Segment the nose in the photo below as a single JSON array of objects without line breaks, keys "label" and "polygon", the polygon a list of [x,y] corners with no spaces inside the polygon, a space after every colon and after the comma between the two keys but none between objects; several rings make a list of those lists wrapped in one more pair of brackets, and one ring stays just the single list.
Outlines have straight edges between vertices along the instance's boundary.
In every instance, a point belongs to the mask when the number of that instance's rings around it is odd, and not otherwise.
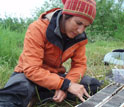
[{"label": "nose", "polygon": [[80,34],[84,32],[85,30],[85,26],[83,24],[82,26],[78,26],[77,32]]}]

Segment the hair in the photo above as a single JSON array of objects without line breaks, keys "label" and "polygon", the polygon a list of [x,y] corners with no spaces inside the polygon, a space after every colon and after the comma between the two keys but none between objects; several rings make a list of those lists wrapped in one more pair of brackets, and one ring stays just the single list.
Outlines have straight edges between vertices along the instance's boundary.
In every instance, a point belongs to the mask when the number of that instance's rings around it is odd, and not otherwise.
[{"label": "hair", "polygon": [[60,24],[61,22],[61,29],[62,27],[61,31],[62,29],[65,30],[65,21],[66,21],[74,16],[72,15],[65,14],[63,15],[62,16],[60,20],[61,20]]},{"label": "hair", "polygon": [[67,20],[72,17],[74,16],[72,15],[65,14],[64,17],[65,15],[64,19]]}]

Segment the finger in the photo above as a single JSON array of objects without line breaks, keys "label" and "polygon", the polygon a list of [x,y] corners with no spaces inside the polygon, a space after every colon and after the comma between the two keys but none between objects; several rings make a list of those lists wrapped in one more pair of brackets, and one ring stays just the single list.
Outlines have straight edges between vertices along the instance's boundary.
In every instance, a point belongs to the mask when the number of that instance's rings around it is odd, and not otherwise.
[{"label": "finger", "polygon": [[53,98],[57,97],[58,93],[58,90],[56,90],[54,95]]},{"label": "finger", "polygon": [[56,89],[54,96],[53,95],[53,99],[56,103],[58,100],[58,91]]},{"label": "finger", "polygon": [[63,96],[60,97],[58,96],[52,99],[56,102],[61,102],[65,99],[64,98]]},{"label": "finger", "polygon": [[63,96],[61,97],[60,98],[58,101],[61,102],[65,99],[64,98]]},{"label": "finger", "polygon": [[58,96],[54,97],[53,96],[53,100],[56,102],[60,101],[59,100]]},{"label": "finger", "polygon": [[61,102],[66,98],[66,94],[65,93],[61,94],[63,93],[59,93],[57,96],[58,99],[56,99],[57,102]]},{"label": "finger", "polygon": [[82,96],[80,97],[78,98],[83,102],[85,102],[85,100]]},{"label": "finger", "polygon": [[58,96],[59,100],[58,98],[58,101],[61,102],[64,100],[65,96],[65,94],[59,93]]},{"label": "finger", "polygon": [[56,95],[56,96],[53,97],[53,100],[56,102],[61,102],[62,101],[64,96],[62,96],[64,95],[60,93],[62,92],[58,91]]},{"label": "finger", "polygon": [[63,98],[62,101],[66,98],[67,94],[63,94]]},{"label": "finger", "polygon": [[84,93],[89,99],[91,97],[86,90],[87,89],[84,89]]}]

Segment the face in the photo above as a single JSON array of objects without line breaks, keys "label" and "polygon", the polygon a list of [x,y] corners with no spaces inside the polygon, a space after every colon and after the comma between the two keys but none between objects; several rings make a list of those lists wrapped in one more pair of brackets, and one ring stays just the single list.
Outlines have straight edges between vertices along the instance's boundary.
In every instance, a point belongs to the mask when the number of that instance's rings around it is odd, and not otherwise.
[{"label": "face", "polygon": [[65,19],[65,23],[64,30],[66,34],[69,38],[73,38],[80,34],[81,34],[85,31],[86,27],[90,25],[90,22],[85,19],[82,18],[77,16],[74,16],[70,18],[66,20]]}]

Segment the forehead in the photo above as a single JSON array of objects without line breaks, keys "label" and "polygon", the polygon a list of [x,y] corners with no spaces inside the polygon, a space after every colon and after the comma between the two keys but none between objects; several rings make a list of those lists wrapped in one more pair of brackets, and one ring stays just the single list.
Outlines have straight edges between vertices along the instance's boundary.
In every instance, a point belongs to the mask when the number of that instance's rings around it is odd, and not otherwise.
[{"label": "forehead", "polygon": [[87,20],[81,17],[75,16],[74,16],[71,18],[75,21],[77,21],[86,25],[90,25],[90,22]]}]

